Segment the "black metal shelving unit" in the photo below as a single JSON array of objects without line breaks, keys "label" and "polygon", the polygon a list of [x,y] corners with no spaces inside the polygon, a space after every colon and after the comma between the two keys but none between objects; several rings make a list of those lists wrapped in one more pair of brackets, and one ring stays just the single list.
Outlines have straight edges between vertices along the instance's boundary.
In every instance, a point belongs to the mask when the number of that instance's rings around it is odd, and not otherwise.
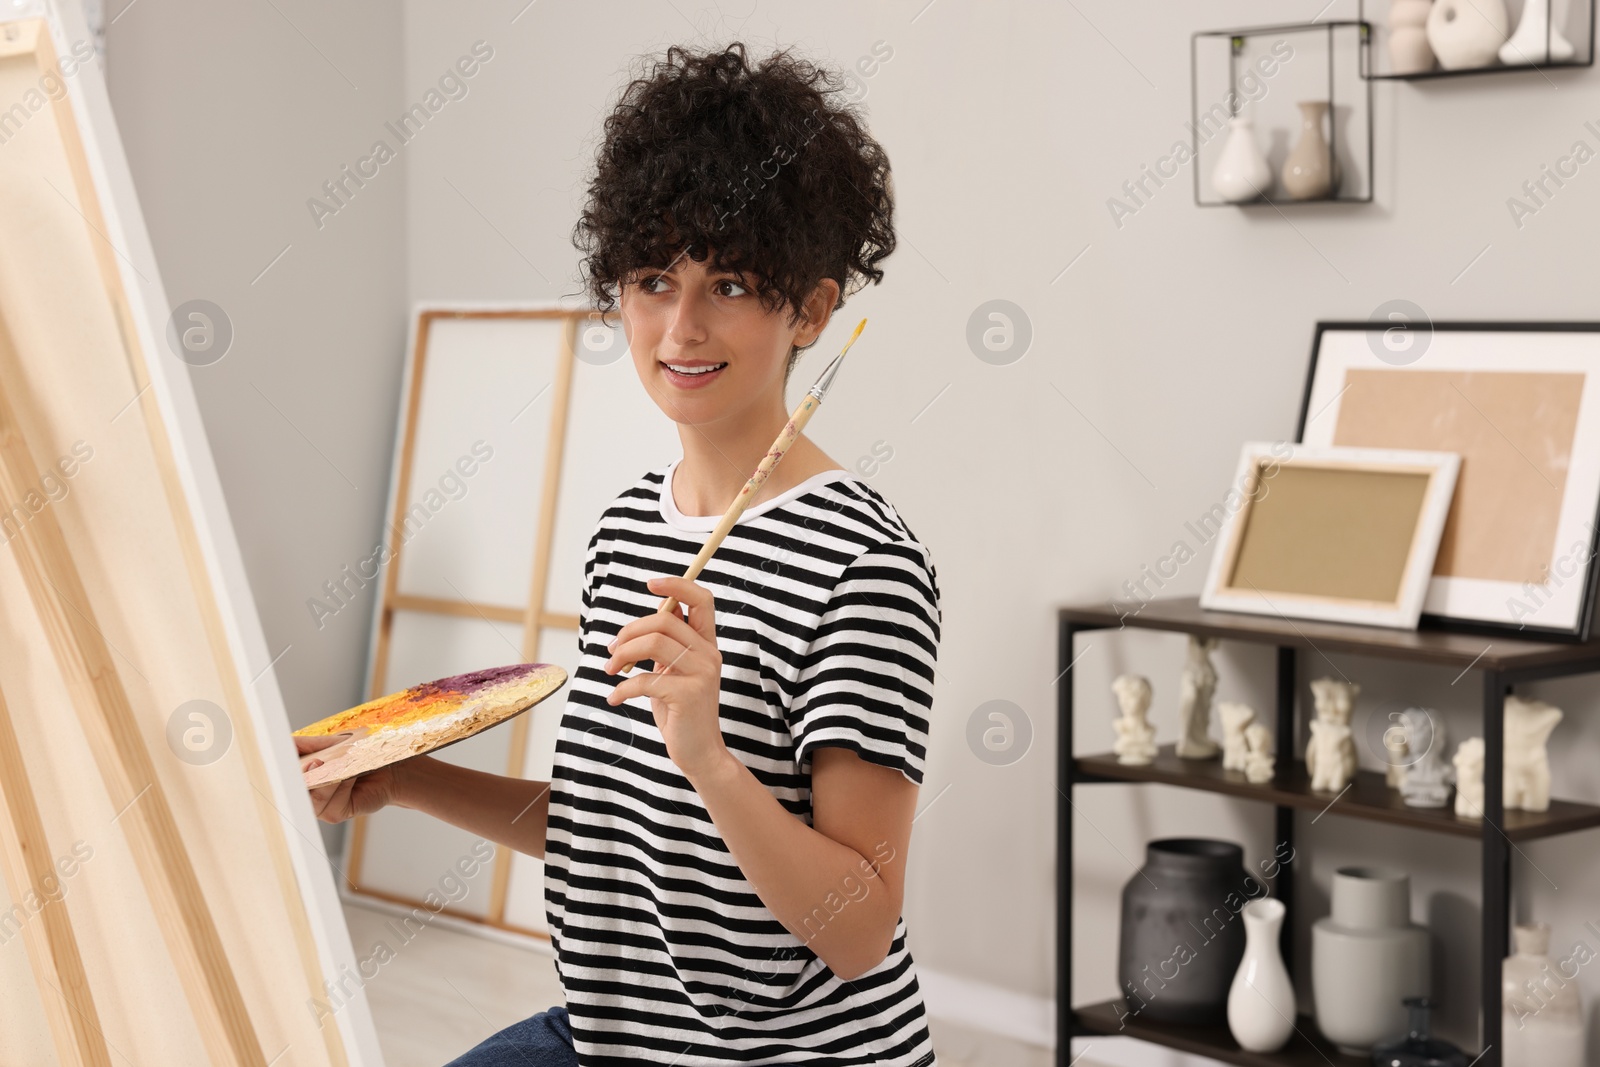
[{"label": "black metal shelving unit", "polygon": [[[1302,1017],[1290,1045],[1272,1054],[1241,1051],[1221,1019],[1213,1026],[1181,1026],[1125,1020],[1116,1000],[1075,1008],[1071,1005],[1073,884],[1072,790],[1104,782],[1154,782],[1245,798],[1274,805],[1276,839],[1294,846],[1296,810],[1326,808],[1330,796],[1311,792],[1303,764],[1295,758],[1298,653],[1341,652],[1470,670],[1480,674],[1485,756],[1483,821],[1457,818],[1452,810],[1408,809],[1385,788],[1382,774],[1360,771],[1352,789],[1327,810],[1330,815],[1372,820],[1424,831],[1477,838],[1481,843],[1481,915],[1480,1030],[1484,1052],[1477,1067],[1500,1067],[1501,1006],[1500,963],[1509,950],[1511,843],[1600,827],[1600,806],[1555,800],[1547,813],[1504,812],[1502,789],[1504,700],[1515,684],[1600,671],[1600,638],[1584,643],[1534,641],[1433,630],[1408,631],[1209,611],[1198,607],[1198,597],[1149,600],[1137,614],[1120,613],[1108,605],[1064,607],[1058,611],[1058,729],[1057,1065],[1068,1067],[1072,1037],[1118,1034],[1248,1067],[1353,1067],[1367,1060],[1343,1055],[1320,1037],[1312,1020]],[[1178,760],[1167,746],[1150,766],[1123,766],[1110,754],[1079,756],[1074,752],[1074,640],[1079,633],[1125,626],[1276,646],[1276,773],[1272,782],[1257,785],[1212,763]],[[1292,973],[1294,909],[1293,870],[1285,866],[1272,888],[1289,909],[1281,946]]]}]

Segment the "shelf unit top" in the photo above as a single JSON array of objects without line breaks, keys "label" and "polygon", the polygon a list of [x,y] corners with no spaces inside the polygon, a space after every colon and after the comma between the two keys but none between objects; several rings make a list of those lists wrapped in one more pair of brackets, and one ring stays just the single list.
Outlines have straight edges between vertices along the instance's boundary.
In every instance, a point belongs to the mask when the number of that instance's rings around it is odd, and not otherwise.
[{"label": "shelf unit top", "polygon": [[1137,612],[1120,612],[1109,603],[1060,607],[1059,620],[1090,628],[1133,627],[1300,648],[1316,652],[1342,652],[1427,663],[1445,667],[1489,669],[1510,673],[1533,672],[1549,675],[1600,671],[1600,638],[1583,643],[1532,640],[1506,635],[1483,635],[1431,629],[1405,630],[1201,609],[1198,596],[1151,599]]},{"label": "shelf unit top", "polygon": [[[1406,806],[1399,792],[1388,787],[1382,772],[1359,770],[1347,791],[1340,795],[1312,791],[1303,762],[1296,761],[1289,773],[1262,784],[1250,783],[1242,772],[1223,770],[1220,759],[1200,760],[1180,759],[1171,744],[1161,746],[1153,763],[1146,765],[1122,765],[1111,752],[1075,758],[1074,780],[1157,783],[1217,793],[1340,816],[1366,819],[1443,834],[1479,838],[1485,833],[1485,822],[1456,816],[1451,802],[1437,810]],[[1505,811],[1501,830],[1510,841],[1518,842],[1600,827],[1600,806],[1553,799],[1547,812]]]}]

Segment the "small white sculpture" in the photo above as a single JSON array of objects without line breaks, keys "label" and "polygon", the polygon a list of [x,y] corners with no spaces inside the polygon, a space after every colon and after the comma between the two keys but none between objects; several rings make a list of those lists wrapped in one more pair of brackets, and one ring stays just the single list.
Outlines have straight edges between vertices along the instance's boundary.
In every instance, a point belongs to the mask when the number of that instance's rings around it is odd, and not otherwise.
[{"label": "small white sculpture", "polygon": [[1408,765],[1409,750],[1404,727],[1398,724],[1390,726],[1385,732],[1382,739],[1387,758],[1386,783],[1389,788],[1403,789]]},{"label": "small white sculpture", "polygon": [[1505,808],[1541,812],[1548,810],[1550,801],[1550,772],[1546,744],[1550,734],[1563,717],[1562,710],[1548,703],[1507,696],[1504,710],[1504,766],[1503,795]]},{"label": "small white sculpture", "polygon": [[1190,634],[1186,661],[1180,680],[1180,736],[1175,747],[1176,755],[1186,759],[1210,759],[1217,755],[1218,745],[1209,735],[1212,700],[1217,682],[1217,674],[1208,656],[1218,646],[1218,639],[1213,637],[1201,638]]},{"label": "small white sculpture", "polygon": [[1402,791],[1404,802],[1409,806],[1428,808],[1443,807],[1449,797],[1450,766],[1444,756],[1447,732],[1443,721],[1435,718],[1427,709],[1409,708],[1401,713],[1411,762],[1408,768]]},{"label": "small white sculpture", "polygon": [[1483,818],[1485,746],[1484,739],[1480,737],[1470,737],[1459,744],[1452,761],[1455,769],[1457,788],[1454,809],[1457,816],[1469,818]]},{"label": "small white sculpture", "polygon": [[1247,728],[1244,734],[1248,750],[1245,759],[1244,768],[1248,782],[1260,784],[1273,780],[1275,772],[1274,747],[1272,731],[1264,724],[1254,723]]},{"label": "small white sculpture", "polygon": [[1483,67],[1493,65],[1499,50],[1506,41],[1510,29],[1508,14],[1503,0],[1437,0],[1429,12],[1426,28],[1429,45],[1443,68],[1449,70]]},{"label": "small white sculpture", "polygon": [[1154,727],[1148,723],[1147,714],[1152,697],[1151,685],[1146,678],[1125,673],[1114,680],[1112,687],[1122,714],[1112,722],[1118,738],[1112,747],[1120,765],[1143,765],[1151,763],[1157,752]]},{"label": "small white sculpture", "polygon": [[1311,776],[1311,788],[1315,791],[1342,792],[1356,771],[1356,759],[1350,723],[1354,702],[1361,689],[1358,685],[1325,677],[1311,682],[1316,716],[1310,723],[1311,737],[1306,754],[1307,771]]},{"label": "small white sculpture", "polygon": [[1222,767],[1226,770],[1244,771],[1248,748],[1244,734],[1245,730],[1255,719],[1256,713],[1249,705],[1233,702],[1221,702],[1216,706],[1223,730]]},{"label": "small white sculpture", "polygon": [[1427,39],[1426,24],[1433,0],[1394,0],[1389,12],[1389,47],[1392,73],[1399,74],[1421,73],[1431,70],[1434,64],[1434,56]]},{"label": "small white sculpture", "polygon": [[1566,4],[1560,0],[1525,0],[1521,19],[1514,33],[1498,51],[1499,58],[1507,65],[1525,65],[1550,62],[1568,62],[1574,57],[1574,47],[1563,35],[1559,28],[1566,23]]}]

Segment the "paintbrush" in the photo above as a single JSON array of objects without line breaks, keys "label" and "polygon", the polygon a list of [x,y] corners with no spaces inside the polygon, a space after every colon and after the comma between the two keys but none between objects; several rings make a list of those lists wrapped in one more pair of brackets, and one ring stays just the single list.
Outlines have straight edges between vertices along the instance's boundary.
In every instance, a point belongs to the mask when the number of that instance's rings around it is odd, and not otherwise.
[{"label": "paintbrush", "polygon": [[[796,439],[824,398],[845,356],[864,329],[867,320],[863,318],[839,353],[824,369],[795,410],[754,473],[736,496],[721,519],[683,575],[685,579],[692,580],[696,578]],[[679,604],[675,597],[666,597],[658,608],[658,613],[675,613]],[[618,674],[627,674],[637,664],[627,663],[619,668]],[[663,486],[663,492],[672,492],[668,484]]]}]

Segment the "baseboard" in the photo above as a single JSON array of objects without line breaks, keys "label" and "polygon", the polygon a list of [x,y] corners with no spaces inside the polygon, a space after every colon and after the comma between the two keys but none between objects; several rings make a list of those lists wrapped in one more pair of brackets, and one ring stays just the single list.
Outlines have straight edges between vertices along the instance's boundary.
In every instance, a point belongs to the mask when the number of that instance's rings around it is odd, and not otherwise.
[{"label": "baseboard", "polygon": [[1055,1008],[1053,1000],[1015,991],[918,966],[917,972],[926,1007],[933,1017],[970,1029],[999,1035],[1031,1046],[1048,1049],[1055,1047]]}]

